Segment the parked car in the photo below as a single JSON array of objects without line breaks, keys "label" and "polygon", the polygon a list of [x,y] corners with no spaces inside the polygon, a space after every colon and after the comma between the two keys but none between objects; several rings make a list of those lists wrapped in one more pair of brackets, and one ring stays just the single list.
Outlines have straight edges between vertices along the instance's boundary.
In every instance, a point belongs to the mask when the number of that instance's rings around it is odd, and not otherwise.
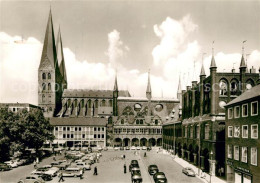
[{"label": "parked car", "polygon": [[19,160],[22,164],[20,165],[24,165],[28,163],[28,160],[26,159],[21,159]]},{"label": "parked car", "polygon": [[50,164],[54,167],[61,164],[63,162],[57,161],[55,161]]},{"label": "parked car", "polygon": [[144,146],[143,145],[142,150],[147,150],[147,148],[148,147]]},{"label": "parked car", "polygon": [[140,173],[137,173],[135,174],[131,177],[132,181],[132,183],[142,183],[142,177]]},{"label": "parked car", "polygon": [[18,166],[17,162],[16,162],[12,160],[10,161],[3,162],[6,164],[12,167],[13,168],[19,167]]},{"label": "parked car", "polygon": [[91,165],[85,162],[79,162],[75,164],[75,166],[84,170],[91,170]]},{"label": "parked car", "polygon": [[130,150],[130,147],[128,146],[125,147],[126,150]]},{"label": "parked car", "polygon": [[182,169],[182,173],[186,174],[187,176],[191,176],[195,177],[195,173],[193,169],[189,167],[186,167]]},{"label": "parked car", "polygon": [[124,146],[123,148],[121,145],[120,150],[124,150]]},{"label": "parked car", "polygon": [[45,182],[42,178],[37,176],[38,175],[30,175],[24,178],[19,180],[18,183],[45,183]]},{"label": "parked car", "polygon": [[40,167],[35,170],[31,172],[31,174],[36,175],[41,175],[47,171],[49,169],[45,167]]},{"label": "parked car", "polygon": [[157,173],[153,175],[154,182],[157,183],[167,183],[167,179],[164,173],[162,172],[157,172]]},{"label": "parked car", "polygon": [[103,150],[106,151],[109,149],[106,147],[104,147]]},{"label": "parked car", "polygon": [[135,174],[141,174],[140,168],[138,167],[132,167],[131,170],[131,176],[133,176]]},{"label": "parked car", "polygon": [[137,147],[133,146],[132,145],[131,150],[136,150],[136,148]]},{"label": "parked car", "polygon": [[138,146],[137,145],[136,150],[141,150],[140,146]]},{"label": "parked car", "polygon": [[51,175],[53,177],[57,176],[59,169],[60,168],[54,167],[50,167],[52,168],[48,168],[50,169],[45,172],[44,173],[44,174]]},{"label": "parked car", "polygon": [[39,176],[45,181],[51,181],[53,179],[51,175],[47,174],[43,174]]},{"label": "parked car", "polygon": [[9,165],[4,163],[0,163],[0,171],[7,171],[12,169],[13,168]]},{"label": "parked car", "polygon": [[131,162],[129,166],[129,169],[130,173],[133,167],[138,167],[139,169],[139,164],[137,160],[131,160]]},{"label": "parked car", "polygon": [[115,152],[116,151],[119,150],[119,147],[114,147]]},{"label": "parked car", "polygon": [[63,172],[63,176],[66,177],[81,177],[79,176],[83,175],[83,170],[81,168],[73,167],[69,167],[64,171]]},{"label": "parked car", "polygon": [[154,175],[155,173],[159,172],[159,170],[157,166],[158,165],[149,165],[148,167],[148,171],[150,175]]}]

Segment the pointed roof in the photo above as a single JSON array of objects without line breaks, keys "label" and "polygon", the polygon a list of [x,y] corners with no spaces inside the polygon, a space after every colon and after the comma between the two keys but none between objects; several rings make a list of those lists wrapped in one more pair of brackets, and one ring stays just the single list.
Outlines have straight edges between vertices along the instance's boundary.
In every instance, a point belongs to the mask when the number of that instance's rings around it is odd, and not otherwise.
[{"label": "pointed roof", "polygon": [[151,93],[151,89],[150,78],[150,69],[148,72],[148,83],[146,93]]},{"label": "pointed roof", "polygon": [[56,55],[55,38],[53,28],[52,14],[50,10],[45,35],[43,47],[41,59],[40,66],[41,67],[43,63],[47,60],[49,61],[52,68],[55,68],[56,66]]},{"label": "pointed roof", "polygon": [[205,76],[206,75],[205,72],[204,65],[202,61],[202,64],[201,69],[200,76]]},{"label": "pointed roof", "polygon": [[181,76],[179,76],[179,80],[177,93],[182,93],[181,79]]},{"label": "pointed roof", "polygon": [[213,40],[212,51],[212,56],[210,68],[217,68],[214,56],[214,49],[213,44],[214,46],[214,42]]},{"label": "pointed roof", "polygon": [[63,51],[63,47],[61,35],[60,26],[59,29],[57,39],[56,48],[57,56],[57,60],[60,72],[64,80],[67,82],[67,78],[66,71],[65,61]]},{"label": "pointed roof", "polygon": [[240,68],[246,68],[245,59],[244,60],[244,55],[242,54],[240,65]]},{"label": "pointed roof", "polygon": [[115,80],[114,87],[114,91],[118,91],[117,77],[117,73],[116,71]]}]

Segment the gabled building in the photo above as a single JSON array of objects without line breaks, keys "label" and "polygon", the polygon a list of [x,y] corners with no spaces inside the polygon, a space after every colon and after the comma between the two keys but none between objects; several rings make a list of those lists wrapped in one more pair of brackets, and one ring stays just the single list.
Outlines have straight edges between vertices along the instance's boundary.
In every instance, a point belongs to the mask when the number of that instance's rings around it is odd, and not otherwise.
[{"label": "gabled building", "polygon": [[259,135],[260,127],[260,111],[259,107],[260,101],[260,85],[258,85],[248,90],[235,99],[230,102],[225,106],[226,110],[226,131],[225,135],[226,139],[226,168],[227,182],[234,183],[255,183],[260,182],[260,155],[259,157],[260,145]]}]

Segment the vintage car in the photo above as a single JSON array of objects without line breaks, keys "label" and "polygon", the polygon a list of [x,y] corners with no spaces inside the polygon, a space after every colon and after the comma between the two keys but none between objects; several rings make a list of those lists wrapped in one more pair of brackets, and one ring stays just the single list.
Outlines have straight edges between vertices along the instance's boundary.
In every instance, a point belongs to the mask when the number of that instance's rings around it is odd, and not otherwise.
[{"label": "vintage car", "polygon": [[132,183],[142,183],[142,177],[140,173],[137,173],[135,174],[131,177],[132,181]]},{"label": "vintage car", "polygon": [[0,163],[0,171],[7,171],[12,169],[13,168],[9,165],[4,163]]},{"label": "vintage car", "polygon": [[182,173],[186,174],[187,176],[191,176],[195,177],[195,173],[193,169],[189,167],[186,167],[182,169]]},{"label": "vintage car", "polygon": [[70,167],[66,168],[66,170],[62,171],[64,177],[79,177],[83,175],[83,170],[81,168],[75,167]]},{"label": "vintage car", "polygon": [[159,172],[159,170],[157,166],[158,165],[149,165],[148,167],[148,171],[150,175],[154,175],[155,173]]},{"label": "vintage car", "polygon": [[42,178],[37,176],[38,175],[30,175],[24,178],[19,180],[18,183],[45,183],[45,182]]},{"label": "vintage car", "polygon": [[162,172],[157,172],[157,173],[153,175],[154,182],[157,183],[167,183],[167,179],[164,173]]}]

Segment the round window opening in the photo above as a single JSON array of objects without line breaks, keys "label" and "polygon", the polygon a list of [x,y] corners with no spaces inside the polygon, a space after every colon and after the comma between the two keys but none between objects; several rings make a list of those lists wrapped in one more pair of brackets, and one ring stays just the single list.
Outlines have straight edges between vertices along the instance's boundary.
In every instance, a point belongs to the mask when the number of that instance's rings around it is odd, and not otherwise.
[{"label": "round window opening", "polygon": [[163,109],[163,105],[159,104],[158,103],[155,107],[155,109],[157,112],[161,112]]},{"label": "round window opening", "polygon": [[136,111],[140,111],[142,107],[140,104],[136,103],[134,106],[134,110]]}]

